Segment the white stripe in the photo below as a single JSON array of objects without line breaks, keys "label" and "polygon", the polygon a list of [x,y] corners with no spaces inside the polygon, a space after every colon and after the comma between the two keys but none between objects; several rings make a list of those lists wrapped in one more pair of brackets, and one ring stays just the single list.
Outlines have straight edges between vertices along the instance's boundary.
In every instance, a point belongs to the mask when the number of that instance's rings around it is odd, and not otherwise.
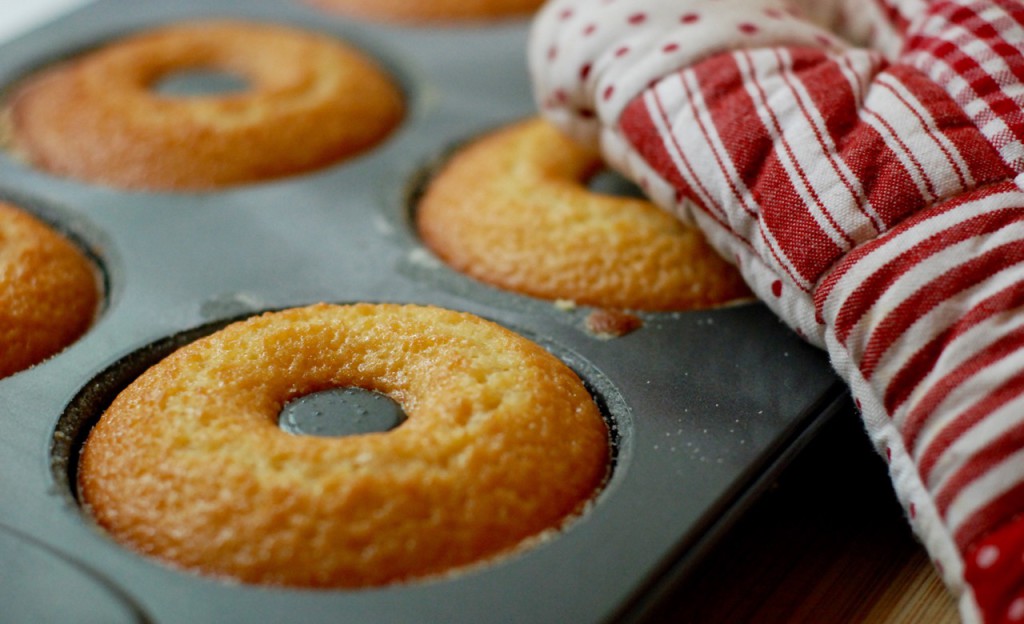
[{"label": "white stripe", "polygon": [[[801,199],[803,209],[811,215],[821,231],[841,249],[848,249],[851,245],[844,237],[844,233],[828,222],[820,201],[813,198],[805,177],[798,170],[800,164],[793,159],[810,151],[810,141],[801,142],[800,148],[790,153],[783,144],[790,142],[795,134],[805,137],[809,135],[805,118],[787,97],[788,106],[783,108],[768,102],[758,88],[762,83],[757,74],[757,69],[749,53],[743,52],[735,55],[748,94],[753,100],[763,127],[774,145],[773,153],[787,174],[792,187]],[[812,285],[792,264],[779,247],[769,227],[762,227],[760,231],[768,246],[776,249],[777,257],[782,258],[789,274],[804,291],[809,291]],[[784,85],[776,85],[764,84],[764,91],[778,98]],[[770,58],[775,54],[770,50],[767,54],[759,55],[759,60],[770,59],[770,69],[778,70],[778,65]],[[769,77],[781,83],[781,76],[777,75]],[[823,157],[820,151],[815,150],[819,157]],[[774,112],[778,119],[772,117]]]},{"label": "white stripe", "polygon": [[[706,187],[701,179],[696,176],[690,167],[688,162],[683,159],[673,138],[672,129],[668,126],[659,109],[658,96],[657,91],[651,90],[643,94],[644,106],[647,110],[647,114],[653,123],[662,142],[666,152],[672,160],[672,164],[701,204],[721,215],[721,208],[715,199],[706,193]],[[679,111],[688,111],[689,109],[683,108]],[[682,120],[681,113],[678,118]]]},{"label": "white stripe", "polygon": [[995,466],[981,477],[972,482],[957,495],[947,510],[946,519],[951,531],[955,534],[966,521],[992,501],[1020,484],[1024,475],[1024,448],[1008,457],[1005,461]]},{"label": "white stripe", "polygon": [[[879,383],[887,385],[889,380],[901,369],[917,349],[960,320],[964,312],[971,309],[985,299],[1020,281],[1021,265],[1013,265],[966,289],[943,301],[916,320],[902,335],[891,343],[877,365],[873,377],[877,378]],[[889,288],[877,304],[881,310],[891,310],[902,301],[904,295],[909,296],[926,287],[935,279],[978,255],[982,248],[1016,240],[1024,244],[1024,223],[1007,227],[995,234],[988,234],[966,240],[929,257],[916,265]],[[885,316],[879,316],[878,321],[884,321]]]},{"label": "white stripe", "polygon": [[[744,185],[729,156],[706,106],[694,72],[687,70],[679,74],[679,80],[664,80],[656,87],[654,96],[648,96],[648,109],[658,112],[658,101],[666,113],[674,112],[670,128],[656,115],[659,134],[665,138],[664,143],[676,166],[692,188],[697,188],[696,184],[703,184],[712,192],[719,190],[719,197],[702,194],[701,199],[709,206],[716,206],[725,212],[721,216],[739,236],[752,242],[758,249],[759,255],[774,262],[775,258],[782,258],[783,268],[795,281],[798,286],[806,290],[811,287],[785,258],[780,246],[769,231],[760,227],[756,216],[761,211],[749,188]],[[710,137],[710,141],[701,131],[701,123]],[[707,158],[708,153],[718,158]],[[689,98],[685,89],[689,87]]]},{"label": "white stripe", "polygon": [[[893,417],[894,421],[902,427],[910,411],[914,409],[929,391],[947,375],[971,358],[988,347],[1002,336],[1024,326],[1024,316],[1008,310],[1008,312],[997,314],[966,331],[946,346],[936,362],[933,369],[918,385]],[[989,287],[970,293],[972,307],[985,298],[1002,290],[1020,281],[1019,275],[1015,278],[1012,271],[1005,271],[993,277]],[[932,441],[935,434],[949,422],[941,419],[936,410],[936,418],[934,426],[927,424],[921,430],[916,447],[912,451],[919,455]],[[914,354],[907,352],[908,358]],[[908,351],[913,347],[907,346]]]},{"label": "white stripe", "polygon": [[832,56],[850,87],[854,95],[854,106],[859,109],[862,105],[874,77],[878,72],[884,61],[883,57],[878,53],[872,50],[854,49]]},{"label": "white stripe", "polygon": [[[915,410],[931,389],[959,366],[995,342],[1007,333],[1024,325],[1024,318],[1016,318],[1000,315],[961,336],[942,353],[934,368],[912,393],[908,399],[893,416],[894,423],[902,430],[905,426],[908,415]],[[909,450],[916,456],[921,455],[943,429],[964,410],[969,408],[978,397],[978,388],[987,383],[998,384],[1000,379],[994,378],[987,370],[975,373],[970,381],[965,381],[947,395],[938,406],[931,410],[918,435],[915,448]],[[982,299],[999,288],[981,289],[971,293],[973,299]],[[1008,272],[1001,273],[997,281],[1005,288],[1008,282],[1016,282]],[[887,382],[879,381],[879,386],[884,388]],[[948,327],[951,323],[947,320],[944,325]],[[913,354],[908,347],[908,357]],[[983,383],[976,379],[987,379]]]},{"label": "white stripe", "polygon": [[966,187],[973,187],[975,183],[967,162],[957,147],[939,128],[933,116],[914,94],[899,81],[887,74],[883,74],[878,77],[878,82],[893,90],[910,105],[910,110],[924,120],[923,127],[927,132],[927,136],[936,143],[936,148],[945,156],[951,160],[949,172],[938,172],[932,169],[927,170],[936,186],[942,186],[942,180],[949,178],[951,182],[955,179],[956,185],[951,184],[939,189],[939,195],[945,197],[962,191],[966,188],[960,184],[957,172],[965,179]]},{"label": "white stripe", "polygon": [[[969,170],[958,171],[954,165],[965,163],[953,146],[937,130],[934,121],[917,99],[890,74],[881,74],[876,79],[876,86],[869,94],[861,117],[881,135],[885,143],[898,158],[926,201],[931,201],[952,196],[964,190],[959,178],[965,174],[969,177]],[[948,154],[949,150],[956,155],[951,163]],[[944,151],[946,145],[951,146]]]},{"label": "white stripe", "polygon": [[[800,109],[783,79],[783,73],[787,71],[789,63],[778,64],[773,53],[759,54],[749,53],[736,55],[747,92],[754,102],[761,122],[775,147],[773,151],[786,172],[792,187],[799,196],[806,211],[813,217],[819,228],[840,249],[848,250],[851,244],[846,238],[846,233],[829,221],[830,214],[825,209],[825,198],[813,195],[817,190],[810,181],[827,176],[830,167],[819,167],[818,163],[827,162],[828,155],[821,150],[809,120]],[[787,149],[786,145],[793,145],[792,149]],[[766,94],[771,94],[770,100]]]},{"label": "white stripe", "polygon": [[[693,113],[692,107],[674,104],[682,100],[681,93],[673,93],[665,85],[659,85],[657,89],[646,92],[643,97],[648,114],[655,126],[666,152],[672,160],[673,166],[705,207],[724,219],[728,218],[717,198],[708,193],[708,187],[714,185],[714,181],[706,178],[702,172],[698,172],[693,169],[694,165],[681,151],[672,128],[663,116],[662,109],[676,111],[675,124],[684,127],[695,127],[696,122],[686,116]],[[683,135],[682,140],[688,140]],[[692,122],[693,126],[686,126]]]},{"label": "white stripe", "polygon": [[[706,145],[715,156],[714,162],[707,163],[713,170],[721,175],[724,179],[720,186],[727,197],[721,202],[726,205],[737,201],[746,212],[755,215],[760,213],[761,209],[750,188],[746,186],[729,155],[727,147],[717,131],[717,127],[705,100],[695,72],[686,70],[680,77],[690,95],[695,117],[708,136],[703,136],[698,125],[688,125],[674,124],[674,130],[679,133],[691,130],[698,140],[707,141]],[[753,234],[754,221],[744,214],[744,223],[734,223],[734,228],[749,234]]]},{"label": "white stripe", "polygon": [[927,189],[927,181],[922,164],[913,160],[913,152],[900,143],[900,138],[893,134],[883,121],[888,123],[896,131],[901,131],[899,123],[894,125],[879,111],[885,111],[887,106],[903,106],[891,96],[887,101],[880,102],[878,97],[872,98],[873,94],[881,90],[875,89],[869,96],[869,101],[875,99],[874,104],[867,104],[862,108],[860,117],[862,121],[871,127],[879,134],[886,146],[900,162],[909,177],[917,188],[918,194],[922,196],[926,203],[932,203],[937,197]]},{"label": "white stripe", "polygon": [[[843,308],[847,297],[855,292],[857,287],[863,282],[864,276],[876,274],[886,265],[915,245],[951,228],[957,227],[962,221],[1008,208],[1024,205],[1024,192],[1015,188],[1009,190],[970,201],[944,212],[939,208],[934,209],[934,215],[917,223],[912,227],[894,230],[891,235],[886,235],[884,242],[858,261],[857,266],[849,268],[834,286],[828,297],[822,304],[822,314],[828,325],[834,325],[836,318]],[[870,318],[874,312],[873,308],[865,317]],[[854,342],[853,333],[846,343]]]},{"label": "white stripe", "polygon": [[[802,111],[808,111],[804,118],[819,141],[807,141],[795,155],[801,160],[800,165],[808,174],[808,182],[814,186],[817,195],[825,207],[833,207],[830,212],[837,223],[854,241],[865,241],[875,237],[884,223],[872,206],[859,180],[846,163],[832,139],[824,118],[800,77],[793,71],[791,52],[787,49],[782,49],[778,52],[785,59],[781,71]],[[842,64],[832,60],[841,71]]]},{"label": "white stripe", "polygon": [[[979,449],[984,449],[1021,424],[1020,415],[1024,410],[1024,394],[1008,402],[966,431],[960,434],[935,463],[926,486],[933,492],[941,491],[963,466],[976,455]],[[1010,364],[1009,360],[1002,373],[1005,379],[1007,368]]]}]

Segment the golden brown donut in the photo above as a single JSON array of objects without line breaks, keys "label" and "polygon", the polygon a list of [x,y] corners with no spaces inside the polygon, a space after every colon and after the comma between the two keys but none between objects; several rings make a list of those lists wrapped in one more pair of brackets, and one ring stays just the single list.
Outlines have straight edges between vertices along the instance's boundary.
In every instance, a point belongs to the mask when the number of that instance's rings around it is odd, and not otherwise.
[{"label": "golden brown donut", "polygon": [[499,288],[549,300],[566,300],[599,307],[653,311],[682,310],[720,305],[750,295],[737,270],[716,254],[696,228],[687,227],[646,200],[600,194],[586,189],[585,181],[604,166],[599,156],[570,140],[545,121],[535,117],[497,130],[458,150],[426,187],[416,209],[416,223],[424,243],[446,263],[469,276]]},{"label": "golden brown donut", "polygon": [[[384,139],[403,118],[404,97],[388,74],[361,52],[330,37],[285,26],[231,21],[209,21],[170,25],[124,38],[28,78],[13,94],[9,111],[13,149],[38,167],[55,174],[122,188],[165,190],[208,189],[275,178],[316,169],[363,152]],[[237,92],[185,97],[158,94],[153,88],[162,79],[185,71],[219,71],[247,80],[247,88]]]},{"label": "golden brown donut", "polygon": [[407,23],[428,22],[488,21],[531,14],[544,4],[544,0],[306,0],[311,4],[320,8],[340,13],[377,20]]},{"label": "golden brown donut", "polygon": [[8,203],[0,202],[0,379],[38,363],[62,350],[81,336],[93,323],[100,302],[100,289],[95,267],[76,246],[47,225]]},{"label": "golden brown donut", "polygon": [[[184,569],[261,584],[315,587],[375,586],[441,573],[513,550],[526,539],[559,526],[591,498],[606,476],[609,457],[608,432],[598,408],[575,374],[551,354],[521,336],[475,316],[433,307],[362,304],[343,306],[322,304],[256,316],[188,345],[155,365],[122,391],[91,432],[83,448],[79,470],[79,493],[99,523],[124,545]],[[400,402],[409,419],[390,432],[331,438],[292,435],[277,426],[279,411],[288,400],[335,386],[377,390]]]}]

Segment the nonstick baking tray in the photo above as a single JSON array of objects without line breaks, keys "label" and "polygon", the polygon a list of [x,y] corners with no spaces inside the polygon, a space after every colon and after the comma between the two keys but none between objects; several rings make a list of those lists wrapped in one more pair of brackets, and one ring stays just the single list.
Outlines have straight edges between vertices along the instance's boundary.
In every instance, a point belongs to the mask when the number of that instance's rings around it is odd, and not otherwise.
[{"label": "nonstick baking tray", "polygon": [[[7,156],[0,157],[0,195],[36,212],[81,243],[102,267],[108,294],[98,322],[86,336],[54,358],[0,382],[0,621],[305,622],[596,622],[644,619],[650,606],[671,598],[671,589],[827,416],[846,403],[844,394],[823,353],[804,343],[760,304],[749,303],[708,311],[642,314],[643,327],[617,339],[600,338],[585,330],[590,307],[569,307],[500,291],[465,278],[440,263],[419,242],[411,225],[409,204],[424,171],[453,145],[494,127],[535,114],[525,60],[529,20],[451,27],[400,27],[342,18],[297,3],[249,0],[245,2],[100,0],[0,47],[0,84],[9,85],[31,70],[127,32],[164,22],[201,17],[235,17],[283,22],[332,33],[369,52],[397,76],[407,94],[408,117],[390,139],[364,156],[309,174],[209,193],[128,192],[52,177]],[[615,435],[615,467],[606,488],[583,517],[534,548],[451,576],[382,588],[355,590],[294,590],[240,585],[177,571],[122,548],[91,523],[76,501],[72,487],[76,446],[112,395],[167,350],[234,317],[320,301],[416,302],[467,311],[499,322],[546,346],[580,374],[603,408]]]}]

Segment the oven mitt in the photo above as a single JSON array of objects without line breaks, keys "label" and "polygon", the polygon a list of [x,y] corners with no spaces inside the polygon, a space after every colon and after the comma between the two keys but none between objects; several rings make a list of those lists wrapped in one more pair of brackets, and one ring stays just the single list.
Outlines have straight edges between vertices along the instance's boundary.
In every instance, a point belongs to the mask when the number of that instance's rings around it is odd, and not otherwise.
[{"label": "oven mitt", "polygon": [[775,0],[553,0],[534,18],[529,55],[537,102],[544,116],[584,143],[599,145],[610,164],[641,186],[660,206],[701,227],[719,253],[735,261],[757,296],[807,341],[826,349],[836,370],[849,385],[872,441],[889,462],[893,484],[912,526],[959,602],[964,621],[1002,622],[1024,619],[1024,180],[1024,3],[1019,0],[806,0],[792,5]]}]

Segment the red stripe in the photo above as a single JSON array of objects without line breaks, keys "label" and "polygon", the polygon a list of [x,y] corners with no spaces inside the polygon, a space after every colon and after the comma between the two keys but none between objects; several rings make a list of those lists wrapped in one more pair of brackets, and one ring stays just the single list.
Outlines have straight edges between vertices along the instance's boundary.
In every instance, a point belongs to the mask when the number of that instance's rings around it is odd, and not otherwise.
[{"label": "red stripe", "polygon": [[965,551],[975,541],[1001,525],[1011,521],[1020,522],[1021,518],[1017,517],[1020,512],[1024,498],[1024,483],[1018,483],[978,511],[962,524],[954,536],[954,540],[961,552]]},{"label": "red stripe", "polygon": [[[765,132],[756,115],[737,118],[720,116],[723,110],[728,110],[731,115],[743,110],[745,100],[747,110],[753,111],[753,106],[745,90],[742,77],[733,55],[720,55],[697,65],[690,71],[697,82],[702,95],[713,92],[714,96],[708,103],[714,106],[709,112],[716,132],[726,131],[726,135],[719,135],[725,145],[732,145],[736,143],[727,133],[731,130],[741,129],[748,144]],[[745,210],[743,214],[752,220],[756,220],[757,214],[744,205],[743,190],[730,180],[729,187],[736,208]],[[785,261],[779,257],[777,250],[769,243],[767,247],[777,265],[783,269],[794,283],[799,283],[799,279],[794,275]],[[677,75],[689,106],[696,106],[696,94],[690,88],[685,79],[686,71]],[[699,117],[697,119],[697,128],[706,144],[710,145],[712,141],[711,131]],[[670,117],[655,89],[653,95],[658,107],[657,113],[667,125]],[[721,154],[709,147],[710,155],[728,180],[727,169]],[[729,206],[722,206],[717,204],[713,207],[723,214],[715,219],[721,223],[728,221]],[[679,154],[685,154],[682,146],[678,144],[677,133],[671,132],[671,138]],[[709,77],[713,78],[710,85],[700,81]],[[745,163],[733,163],[732,166],[742,168]],[[766,146],[772,146],[770,139]]]},{"label": "red stripe", "polygon": [[[686,196],[705,209],[702,198],[698,197],[677,168],[675,163],[665,144],[666,137],[659,133],[643,96],[635,97],[625,108],[620,118],[620,129],[632,147],[650,167],[682,195]],[[702,185],[700,177],[694,177],[700,191],[707,194],[707,189]],[[684,155],[684,167],[687,165]]]},{"label": "red stripe", "polygon": [[[726,173],[731,165],[747,189],[753,188],[750,182],[755,181],[763,160],[770,155],[773,148],[772,140],[759,119],[756,106],[745,87],[745,82],[733,54],[723,54],[694,65],[691,74],[699,89],[715,132],[724,148],[729,161],[727,166],[716,149],[714,156],[716,163],[729,183],[729,189],[738,206],[743,207],[751,218],[757,218],[757,213],[747,208],[743,200],[744,189],[739,188]],[[693,107],[697,96],[690,88],[687,81],[680,79],[689,104]],[[698,127],[705,140],[710,144],[712,132],[698,116]]]},{"label": "red stripe", "polygon": [[860,322],[863,317],[896,281],[923,261],[951,246],[971,238],[996,231],[1008,225],[1024,219],[1024,206],[989,214],[985,214],[952,224],[946,229],[910,247],[878,269],[871,275],[864,278],[843,304],[834,322],[835,333],[840,342],[846,343],[850,333]]},{"label": "red stripe", "polygon": [[891,141],[897,144],[905,158],[909,160],[912,167],[918,173],[915,177],[923,182],[928,199],[935,201],[942,199],[937,192],[925,168],[917,158],[914,152],[903,140],[900,136],[900,131],[892,126],[889,121],[873,110],[864,107],[863,110],[865,115],[873,118],[877,124],[885,128],[885,130]]},{"label": "red stripe", "polygon": [[[918,320],[938,305],[960,293],[977,285],[1005,268],[1024,261],[1024,243],[1018,239],[975,256],[970,260],[951,269],[922,287],[892,310],[872,332],[863,354],[859,367],[864,379],[870,379],[880,359],[893,343]],[[984,227],[980,234],[991,232],[992,228]],[[960,228],[955,228],[954,238],[958,237]],[[987,218],[983,226],[989,226]]]},{"label": "red stripe", "polygon": [[[630,144],[645,161],[683,196],[689,199],[735,239],[752,249],[751,242],[732,229],[725,216],[724,209],[715,203],[708,207],[702,199],[693,192],[679,171],[665,144],[665,138],[658,130],[652,117],[654,113],[648,107],[642,93],[628,104],[620,118],[620,127],[624,136]],[[670,133],[670,138],[677,151],[677,155],[698,185],[699,190],[714,203],[714,197],[701,181],[701,177],[694,174],[692,167],[685,153],[678,144],[676,133]]]},{"label": "red stripe", "polygon": [[[858,101],[837,62],[818,49],[790,49],[790,70],[799,82],[799,89],[790,73],[783,72],[782,77],[813,131],[820,150],[826,155],[835,175],[839,178],[850,197],[850,204],[871,221],[877,231],[884,230],[883,225],[876,216],[865,209],[866,195],[863,189],[854,185],[850,178],[860,179],[855,172],[843,167],[845,163],[835,152],[845,137],[859,122]],[[808,109],[801,90],[810,98],[814,110]],[[823,134],[817,122],[812,120],[818,116],[825,127]],[[785,64],[778,49],[776,55],[780,66]],[[847,241],[853,242],[851,237],[847,237]]]},{"label": "red stripe", "polygon": [[997,314],[1024,306],[1024,282],[1015,284],[985,300],[965,314],[955,325],[935,337],[915,353],[892,379],[886,388],[884,402],[888,413],[895,413],[909,397],[912,392],[933,369],[942,352],[954,341],[979,324]]},{"label": "red stripe", "polygon": [[897,3],[884,0],[876,0],[876,4],[881,10],[886,20],[896,29],[901,33],[907,29],[909,22],[897,9]]},{"label": "red stripe", "polygon": [[[950,167],[955,171],[959,182],[959,190],[967,189],[969,183],[965,173],[960,163],[942,140],[941,133],[941,118],[937,118],[934,110],[929,110],[929,114],[932,118],[932,123],[916,110],[915,106],[910,102],[895,88],[884,82],[875,82],[878,87],[885,89],[898,99],[925,130],[936,146],[942,153]],[[904,80],[900,82],[907,88],[913,90],[914,83]],[[942,98],[938,102],[953,104],[946,98]],[[924,105],[928,105],[928,100],[923,98],[918,101]],[[892,74],[895,78],[897,74],[895,70]],[[894,66],[894,70],[900,69]]]},{"label": "red stripe", "polygon": [[[786,153],[802,186],[811,193],[813,201],[820,205],[822,201],[815,194],[807,173],[800,168],[793,147],[785,136],[782,125],[771,107],[766,104],[763,108],[774,131],[776,146],[772,154],[761,166],[761,171],[756,183],[757,192],[764,199],[760,203],[762,210],[762,228],[770,233],[796,271],[804,281],[813,282],[854,243],[824,210],[825,216],[831,225],[844,236],[847,249],[839,247],[822,229],[809,210],[803,208],[804,202],[796,190],[793,178],[776,155],[780,151]],[[761,102],[768,102],[769,98],[756,77],[751,77],[751,84],[758,93]],[[750,53],[740,52],[750,65],[754,65]]]},{"label": "red stripe", "polygon": [[864,190],[873,208],[883,221],[886,229],[891,228],[910,215],[923,210],[927,205],[924,198],[903,164],[886,144],[879,133],[868,124],[862,123],[842,141],[842,156],[864,185]]},{"label": "red stripe", "polygon": [[[936,413],[936,409],[947,396],[975,375],[1018,351],[1024,338],[1024,329],[1018,329],[1009,333],[973,356],[951,371],[935,384],[909,414],[901,429],[907,448],[913,449],[925,423]],[[925,454],[929,453],[929,449],[924,449]]]},{"label": "red stripe", "polygon": [[[1024,422],[1003,433],[984,448],[974,450],[973,455],[943,484],[942,489],[935,494],[935,503],[941,514],[945,515],[956,496],[973,482],[987,473],[1024,447]],[[1024,394],[1024,371],[1008,380],[955,422],[946,427],[950,434],[943,447],[948,448],[950,442],[960,437],[973,426],[982,421],[1003,406]],[[931,469],[935,468],[933,460],[929,465],[929,473],[922,472],[923,480],[928,481]]]},{"label": "red stripe", "polygon": [[[906,232],[931,219],[941,217],[970,203],[983,200],[994,195],[1011,192],[1015,194],[1019,193],[1018,187],[1011,182],[1004,182],[958,196],[944,203],[917,212],[903,221],[899,226],[888,233],[859,246],[846,255],[842,260],[820,283],[814,294],[814,301],[819,320],[822,316],[824,304],[828,300],[836,286],[850,270],[854,270],[863,261],[881,247],[905,235],[915,239]],[[843,341],[851,328],[874,302],[871,298],[865,299],[861,297],[856,300],[845,300],[837,315],[835,326]],[[888,266],[900,261],[898,257],[877,271],[877,273],[885,273]]]}]

